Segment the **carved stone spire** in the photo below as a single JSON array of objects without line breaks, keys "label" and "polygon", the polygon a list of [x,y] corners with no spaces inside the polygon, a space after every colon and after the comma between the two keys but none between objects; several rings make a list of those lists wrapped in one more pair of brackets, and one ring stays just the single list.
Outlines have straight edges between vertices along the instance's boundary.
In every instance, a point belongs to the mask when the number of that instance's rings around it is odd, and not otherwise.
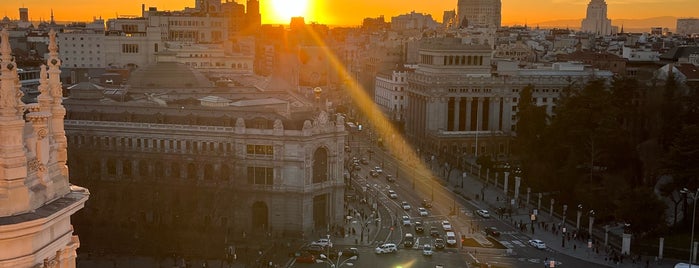
[{"label": "carved stone spire", "polygon": [[48,81],[48,74],[46,65],[40,65],[40,76],[38,89],[40,94],[37,98],[39,103],[44,111],[50,111],[50,106],[52,99],[50,95]]},{"label": "carved stone spire", "polygon": [[18,77],[16,65],[13,58],[9,40],[9,32],[4,28],[0,33],[0,80],[2,81],[0,85],[0,116],[7,117],[16,117],[21,116],[23,109],[23,103],[20,101],[23,94],[20,90],[19,78]]}]

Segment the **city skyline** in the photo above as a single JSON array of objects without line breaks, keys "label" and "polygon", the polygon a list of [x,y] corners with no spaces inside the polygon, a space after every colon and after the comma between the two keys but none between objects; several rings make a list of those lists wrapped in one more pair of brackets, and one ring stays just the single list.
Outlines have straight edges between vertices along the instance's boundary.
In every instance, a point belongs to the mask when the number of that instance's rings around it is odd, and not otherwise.
[{"label": "city skyline", "polygon": [[[329,1],[317,0],[306,0],[306,10],[297,7],[284,0],[260,0],[260,6],[263,24],[288,24],[290,16],[303,16],[307,22],[315,22],[331,25],[360,25],[363,18],[383,16],[389,21],[391,17],[412,12],[431,14],[435,20],[441,21],[443,11],[456,9],[457,0],[413,1],[408,2],[395,0],[380,1],[356,0],[335,0],[331,6]],[[194,6],[194,0],[158,0],[142,1],[130,0],[102,3],[79,0],[73,0],[74,5],[59,5],[47,0],[11,0],[0,3],[0,12],[11,19],[19,19],[18,8],[24,7],[29,9],[29,18],[33,21],[49,21],[53,10],[55,21],[91,21],[95,18],[109,19],[119,16],[140,16],[141,3],[148,7],[156,7],[160,10],[177,10]],[[502,0],[502,25],[533,25],[551,21],[584,19],[588,0],[540,0],[524,1]],[[626,19],[643,19],[664,16],[672,16],[680,18],[697,16],[695,10],[699,10],[699,2],[692,0],[618,0],[607,1],[609,18],[613,20]],[[656,25],[673,29],[676,25]],[[572,28],[580,28],[578,25],[568,25]],[[238,3],[245,4],[243,0],[237,0]],[[291,14],[295,11],[301,14]],[[350,13],[348,9],[356,11]]]}]

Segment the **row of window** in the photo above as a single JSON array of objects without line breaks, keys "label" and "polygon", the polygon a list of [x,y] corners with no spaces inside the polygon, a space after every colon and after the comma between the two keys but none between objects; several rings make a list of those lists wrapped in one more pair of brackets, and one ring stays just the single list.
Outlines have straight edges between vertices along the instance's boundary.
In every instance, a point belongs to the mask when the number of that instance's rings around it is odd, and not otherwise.
[{"label": "row of window", "polygon": [[122,53],[138,53],[139,51],[139,45],[137,44],[122,44]]},{"label": "row of window", "polygon": [[[107,148],[123,147],[128,148],[144,148],[168,150],[181,150],[199,152],[210,152],[229,153],[233,152],[233,144],[211,141],[191,141],[151,139],[144,138],[116,137],[102,137],[75,135],[68,136],[72,143],[79,146],[84,145]],[[272,157],[274,154],[274,147],[271,145],[247,145],[247,157]]]},{"label": "row of window", "polygon": [[484,57],[482,56],[468,56],[462,55],[460,56],[445,56],[443,59],[443,65],[483,65],[483,61]]}]

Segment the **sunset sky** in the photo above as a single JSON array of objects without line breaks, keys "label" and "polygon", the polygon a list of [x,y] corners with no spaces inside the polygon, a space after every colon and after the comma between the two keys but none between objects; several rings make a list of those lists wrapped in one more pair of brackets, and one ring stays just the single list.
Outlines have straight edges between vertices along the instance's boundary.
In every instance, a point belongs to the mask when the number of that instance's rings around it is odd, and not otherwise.
[{"label": "sunset sky", "polygon": [[[390,17],[411,12],[430,13],[436,21],[442,21],[442,11],[456,9],[457,0],[260,0],[263,23],[278,24],[289,24],[289,16],[304,16],[307,22],[315,22],[332,25],[359,25],[364,17],[377,17],[383,14],[389,22]],[[71,0],[0,0],[0,14],[18,20],[18,7],[28,7],[31,21],[48,20],[52,8],[57,21],[91,21],[93,17],[114,18],[118,15],[140,15],[141,5],[154,6],[161,10],[182,10],[185,6],[194,7],[194,0],[121,0],[117,1]],[[562,19],[580,19],[585,16],[587,0],[502,0],[502,25],[525,24],[533,25],[539,22]],[[699,17],[699,0],[608,0],[608,16],[612,19],[633,19],[663,16],[688,17]],[[299,7],[306,1],[306,10]],[[666,27],[674,27],[674,25],[662,25]],[[245,0],[236,0],[244,4]]]}]

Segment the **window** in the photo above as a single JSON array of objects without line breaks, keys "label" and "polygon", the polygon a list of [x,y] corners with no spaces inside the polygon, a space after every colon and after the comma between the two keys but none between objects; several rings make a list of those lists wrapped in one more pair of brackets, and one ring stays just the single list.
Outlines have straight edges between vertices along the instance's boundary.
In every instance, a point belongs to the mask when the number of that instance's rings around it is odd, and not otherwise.
[{"label": "window", "polygon": [[247,173],[248,183],[252,184],[261,185],[273,185],[273,168],[263,167],[247,167]]},{"label": "window", "polygon": [[138,44],[122,44],[122,53],[138,53],[139,51],[139,49]]},{"label": "window", "polygon": [[249,145],[251,144],[247,145],[247,155],[250,157],[272,157],[274,154],[274,149],[272,145]]}]

